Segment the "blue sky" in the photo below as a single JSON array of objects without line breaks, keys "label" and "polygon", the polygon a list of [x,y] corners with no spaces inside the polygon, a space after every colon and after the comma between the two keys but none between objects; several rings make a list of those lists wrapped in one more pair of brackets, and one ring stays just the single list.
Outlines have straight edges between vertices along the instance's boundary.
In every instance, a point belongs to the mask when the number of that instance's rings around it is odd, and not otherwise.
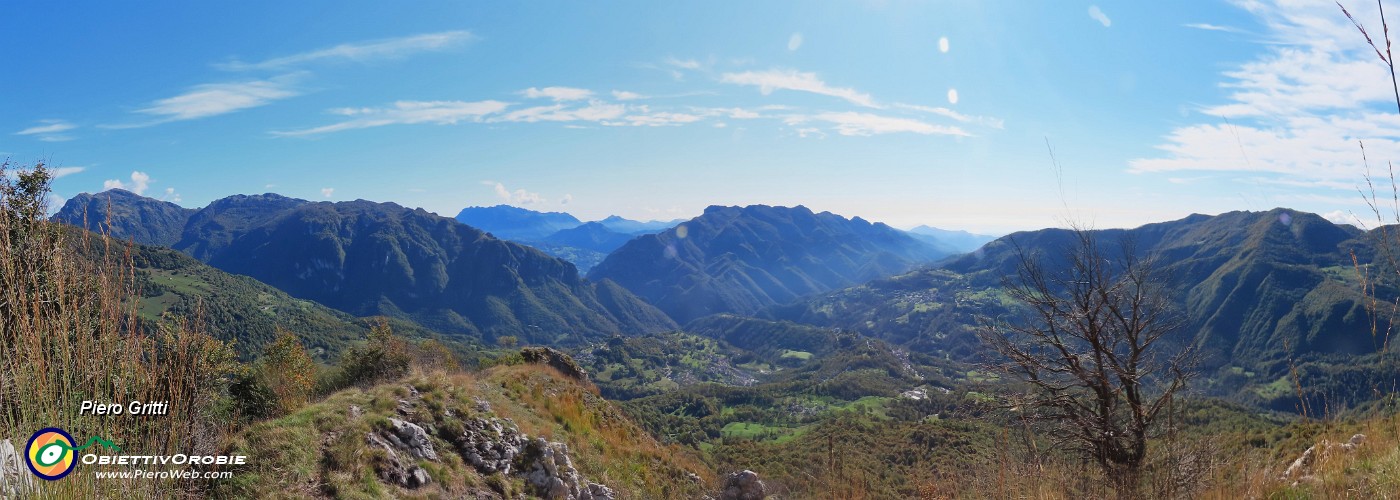
[{"label": "blue sky", "polygon": [[[391,201],[451,216],[464,206],[506,203],[538,210],[564,210],[587,220],[614,214],[645,220],[695,216],[709,204],[800,205],[907,227],[919,224],[992,233],[1084,222],[1100,227],[1125,227],[1201,213],[1292,207],[1343,220],[1366,209],[1356,189],[1365,172],[1357,140],[1364,140],[1373,169],[1400,157],[1400,123],[1385,67],[1331,2],[912,2],[889,0],[858,2],[239,2],[9,2],[0,7],[0,27],[8,41],[0,50],[0,156],[22,165],[43,161],[58,169],[57,197],[121,187],[193,207],[236,193],[276,192],[305,199]],[[1373,3],[1352,6],[1374,33],[1381,31]]]}]

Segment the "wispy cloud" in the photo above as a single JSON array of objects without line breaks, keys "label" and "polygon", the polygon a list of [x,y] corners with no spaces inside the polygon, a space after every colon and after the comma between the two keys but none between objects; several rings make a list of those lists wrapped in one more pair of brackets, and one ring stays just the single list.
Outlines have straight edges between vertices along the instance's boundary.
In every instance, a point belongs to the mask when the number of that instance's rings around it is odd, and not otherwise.
[{"label": "wispy cloud", "polygon": [[1112,23],[1111,19],[1096,5],[1091,5],[1088,9],[1088,14],[1090,18],[1100,23],[1104,28],[1110,27]]},{"label": "wispy cloud", "polygon": [[324,198],[330,198],[333,196],[335,189],[331,187],[325,187],[320,190],[321,194]]},{"label": "wispy cloud", "polygon": [[120,129],[146,127],[170,122],[205,118],[263,106],[279,100],[300,95],[292,86],[300,75],[292,74],[270,79],[239,82],[204,84],[193,87],[178,95],[154,101],[146,107],[136,110],[137,113],[156,117],[152,120],[128,124],[102,125],[103,128]]},{"label": "wispy cloud", "polygon": [[[1129,172],[1176,172],[1180,171],[1269,173],[1279,180],[1275,184],[1293,183],[1305,189],[1326,188],[1352,191],[1365,173],[1359,141],[1364,141],[1367,156],[1376,167],[1400,157],[1400,118],[1394,111],[1394,97],[1388,73],[1365,40],[1333,3],[1303,3],[1280,0],[1252,0],[1238,3],[1265,27],[1258,56],[1223,72],[1220,87],[1228,91],[1222,101],[1202,107],[1200,120],[1174,128],[1157,147],[1161,154],[1129,161]],[[1355,13],[1364,24],[1380,26],[1374,9]]]},{"label": "wispy cloud", "polygon": [[627,101],[645,99],[647,98],[647,96],[633,92],[616,90],[612,90],[611,94],[613,98],[619,101]]},{"label": "wispy cloud", "polygon": [[351,117],[351,119],[328,125],[310,128],[286,131],[274,131],[273,135],[284,136],[310,136],[347,130],[368,128],[400,124],[455,124],[462,121],[481,121],[483,117],[503,111],[508,107],[508,103],[491,100],[473,102],[455,101],[399,101],[388,107],[370,108],[341,108],[330,110],[332,114]]},{"label": "wispy cloud", "polygon": [[320,61],[335,60],[365,62],[381,59],[399,58],[413,53],[446,49],[466,43],[475,37],[468,31],[448,31],[436,33],[431,33],[343,44],[332,47],[269,59],[259,62],[250,63],[235,61],[216,64],[218,68],[236,71],[259,69],[280,69]]},{"label": "wispy cloud", "polygon": [[[60,178],[79,173],[87,169],[86,167],[78,166],[70,166],[66,167],[47,168],[52,179]],[[18,178],[19,172],[20,171],[11,169],[5,171],[3,174],[13,180]],[[0,157],[7,153],[0,152]]]},{"label": "wispy cloud", "polygon": [[593,92],[586,89],[554,86],[554,87],[537,88],[533,87],[520,91],[519,94],[527,98],[536,99],[544,98],[551,99],[555,101],[568,101],[588,99],[593,96]]},{"label": "wispy cloud", "polygon": [[16,135],[24,135],[49,134],[58,133],[74,129],[76,126],[66,122],[67,121],[50,119],[39,121],[45,125],[38,125],[24,129],[16,133]]},{"label": "wispy cloud", "polygon": [[496,121],[515,122],[558,122],[589,121],[596,122],[620,118],[627,113],[627,106],[595,100],[582,107],[570,107],[564,104],[530,107],[513,111],[492,119]]},{"label": "wispy cloud", "polygon": [[789,38],[787,45],[787,49],[790,51],[795,51],[799,49],[802,45],[804,40],[801,33],[793,33]]},{"label": "wispy cloud", "polygon": [[52,119],[39,120],[40,125],[36,125],[16,132],[15,135],[28,136],[33,136],[42,141],[51,142],[58,142],[72,140],[73,137],[63,134],[78,127],[64,120]]},{"label": "wispy cloud", "polygon": [[60,167],[54,168],[49,171],[52,177],[56,179],[83,172],[86,168],[81,166],[70,166],[68,167]]},{"label": "wispy cloud", "polygon": [[936,107],[901,103],[897,103],[894,107],[912,110],[944,117],[952,119],[959,122],[986,126],[991,128],[1000,129],[1004,129],[1004,120],[999,118],[967,115],[945,107]]},{"label": "wispy cloud", "polygon": [[1233,33],[1243,33],[1243,30],[1231,26],[1217,25],[1206,23],[1189,23],[1182,25],[1185,27],[1195,29],[1210,31],[1215,31]]},{"label": "wispy cloud", "polygon": [[667,112],[645,112],[628,115],[623,118],[629,125],[638,126],[674,126],[697,122],[705,119],[705,116],[696,114]]},{"label": "wispy cloud", "polygon": [[784,121],[789,125],[803,125],[814,121],[829,123],[837,133],[846,136],[867,136],[894,133],[911,133],[929,135],[970,136],[967,132],[955,126],[937,125],[913,119],[854,112],[827,112],[809,116],[801,115],[789,117]]},{"label": "wispy cloud", "polygon": [[671,56],[669,56],[662,61],[667,65],[688,70],[697,70],[702,68],[702,63],[694,59],[681,59]]},{"label": "wispy cloud", "polygon": [[737,73],[726,73],[721,76],[721,82],[742,85],[757,86],[764,95],[770,94],[775,90],[788,90],[806,92],[840,98],[860,106],[875,108],[880,108],[870,96],[851,88],[829,86],[813,72],[802,72],[790,69],[771,69],[763,71],[749,71]]}]

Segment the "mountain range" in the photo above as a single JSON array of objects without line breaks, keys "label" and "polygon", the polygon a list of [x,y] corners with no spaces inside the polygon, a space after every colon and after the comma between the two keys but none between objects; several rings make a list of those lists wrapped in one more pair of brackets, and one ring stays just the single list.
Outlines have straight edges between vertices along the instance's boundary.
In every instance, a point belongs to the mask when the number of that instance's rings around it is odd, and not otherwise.
[{"label": "mountain range", "polygon": [[608,254],[635,236],[659,232],[679,224],[683,219],[668,221],[636,221],[613,215],[599,221],[584,223],[570,214],[559,212],[541,212],[505,205],[488,207],[467,207],[455,217],[460,222],[481,229],[498,237],[535,247],[548,254],[574,263],[581,273],[586,274]]},{"label": "mountain range", "polygon": [[[435,330],[488,340],[512,334],[528,342],[570,344],[627,334],[675,330],[677,322],[737,346],[758,346],[775,331],[790,332],[794,325],[859,333],[913,351],[975,362],[984,350],[973,334],[987,318],[1014,318],[1018,307],[1002,290],[1004,277],[1014,276],[1021,251],[1040,256],[1054,270],[1074,235],[1062,228],[1020,232],[980,245],[977,252],[954,254],[950,247],[970,248],[986,237],[916,229],[940,240],[930,243],[882,224],[796,207],[710,207],[700,216],[655,234],[623,235],[601,222],[579,223],[543,236],[540,244],[593,252],[604,259],[582,279],[574,266],[525,245],[502,240],[454,220],[392,204],[366,202],[316,203],[274,195],[231,196],[196,210],[115,190],[72,198],[54,219],[107,231],[112,237],[170,247],[223,271],[252,277],[289,295],[344,311],[344,317],[313,310],[308,324],[341,325],[356,317],[381,314],[410,319]],[[1178,342],[1201,350],[1215,390],[1276,407],[1289,397],[1274,386],[1295,370],[1330,391],[1355,392],[1327,379],[1382,383],[1387,377],[1368,361],[1385,343],[1386,322],[1373,323],[1357,270],[1366,272],[1378,300],[1393,301],[1400,293],[1378,259],[1377,233],[1334,224],[1314,214],[1279,210],[1201,215],[1134,228],[1091,231],[1108,256],[1125,251],[1153,260],[1172,279],[1170,294],[1188,321]],[[181,281],[210,272],[166,256],[158,259],[181,271],[150,269],[158,303],[168,307],[189,299],[171,291],[212,289]],[[497,219],[548,220],[569,226],[572,216],[508,209]],[[245,285],[205,276],[220,289]],[[281,305],[277,311],[309,311],[303,306]],[[696,321],[719,313],[725,320]],[[268,296],[251,288],[241,295]],[[342,342],[326,340],[327,350]]]},{"label": "mountain range", "polygon": [[[171,247],[222,270],[252,277],[302,299],[312,300],[357,316],[380,315],[408,318],[438,331],[489,340],[508,335],[530,342],[563,344],[618,334],[638,334],[676,327],[664,314],[612,282],[584,282],[572,264],[548,256],[532,248],[496,238],[454,220],[393,204],[363,201],[315,203],[270,194],[226,197],[185,216],[114,222],[108,230],[112,236],[142,243],[168,243],[173,233],[181,236]],[[81,225],[83,208],[110,202],[118,214],[166,214],[166,202],[113,191],[73,198],[54,216],[54,220]],[[99,224],[88,217],[89,228],[97,229]]]},{"label": "mountain range", "polygon": [[983,245],[996,239],[995,236],[976,234],[965,231],[957,231],[941,229],[925,225],[920,225],[907,231],[910,235],[929,243],[946,249],[951,253],[965,253],[974,251]]},{"label": "mountain range", "polygon": [[[1209,390],[1285,410],[1297,401],[1293,391],[1273,390],[1296,369],[1336,402],[1355,401],[1373,384],[1394,378],[1368,363],[1385,342],[1388,325],[1383,318],[1373,327],[1355,265],[1372,276],[1375,295],[1383,302],[1400,296],[1393,284],[1375,279],[1392,275],[1376,257],[1375,234],[1336,224],[1313,214],[1277,209],[1266,212],[1232,212],[1214,216],[1199,215],[1133,228],[1090,232],[1110,259],[1126,251],[1151,259],[1169,280],[1169,294],[1187,321],[1177,337],[1177,347],[1194,346],[1203,354],[1202,368],[1208,375]],[[1015,318],[1019,307],[1002,290],[1004,278],[1015,277],[1020,251],[1039,257],[1046,269],[1058,269],[1074,235],[1063,228],[1014,233],[983,246],[978,252],[953,258],[940,267],[873,281],[761,312],[758,316],[856,332],[926,352],[969,361],[978,361],[984,351],[974,332],[990,318]],[[1357,371],[1347,383],[1333,371],[1343,368]]]},{"label": "mountain range", "polygon": [[827,212],[815,213],[802,206],[791,208],[756,205],[745,207],[710,206],[702,215],[658,234],[640,236],[623,245],[589,273],[590,280],[613,280],[662,309],[675,320],[684,323],[709,314],[724,313],[750,314],[768,306],[785,303],[798,298],[910,270],[949,255],[884,224],[868,222],[858,217],[849,219]]}]

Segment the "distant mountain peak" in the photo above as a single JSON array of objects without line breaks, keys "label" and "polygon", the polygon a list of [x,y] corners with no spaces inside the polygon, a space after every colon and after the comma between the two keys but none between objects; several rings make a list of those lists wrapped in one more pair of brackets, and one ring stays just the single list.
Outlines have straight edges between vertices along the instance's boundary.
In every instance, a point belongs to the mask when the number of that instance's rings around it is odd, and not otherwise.
[{"label": "distant mountain peak", "polygon": [[583,224],[580,220],[569,214],[561,212],[543,212],[507,205],[497,205],[490,207],[475,206],[464,208],[455,218],[458,222],[489,232],[502,239],[534,241],[542,239],[560,230],[573,228]]},{"label": "distant mountain peak", "polygon": [[683,239],[674,227],[658,234],[636,237],[611,254],[589,274],[594,279],[611,279],[652,302],[678,321],[684,322],[713,313],[730,312],[744,314],[810,294],[817,293],[904,271],[947,255],[895,229],[828,213],[814,214],[806,207],[779,207],[756,204],[742,207],[709,206],[703,215],[683,223],[687,229]]}]

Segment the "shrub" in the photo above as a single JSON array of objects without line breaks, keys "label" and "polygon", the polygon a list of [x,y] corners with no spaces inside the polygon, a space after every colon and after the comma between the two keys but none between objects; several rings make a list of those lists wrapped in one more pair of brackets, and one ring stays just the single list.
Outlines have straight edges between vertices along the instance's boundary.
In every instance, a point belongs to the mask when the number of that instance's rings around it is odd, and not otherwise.
[{"label": "shrub", "polygon": [[407,373],[411,360],[407,343],[394,334],[386,319],[380,318],[373,320],[365,345],[349,348],[344,354],[338,366],[339,372],[335,385],[340,388],[354,385],[370,385],[383,381],[401,377]]}]

